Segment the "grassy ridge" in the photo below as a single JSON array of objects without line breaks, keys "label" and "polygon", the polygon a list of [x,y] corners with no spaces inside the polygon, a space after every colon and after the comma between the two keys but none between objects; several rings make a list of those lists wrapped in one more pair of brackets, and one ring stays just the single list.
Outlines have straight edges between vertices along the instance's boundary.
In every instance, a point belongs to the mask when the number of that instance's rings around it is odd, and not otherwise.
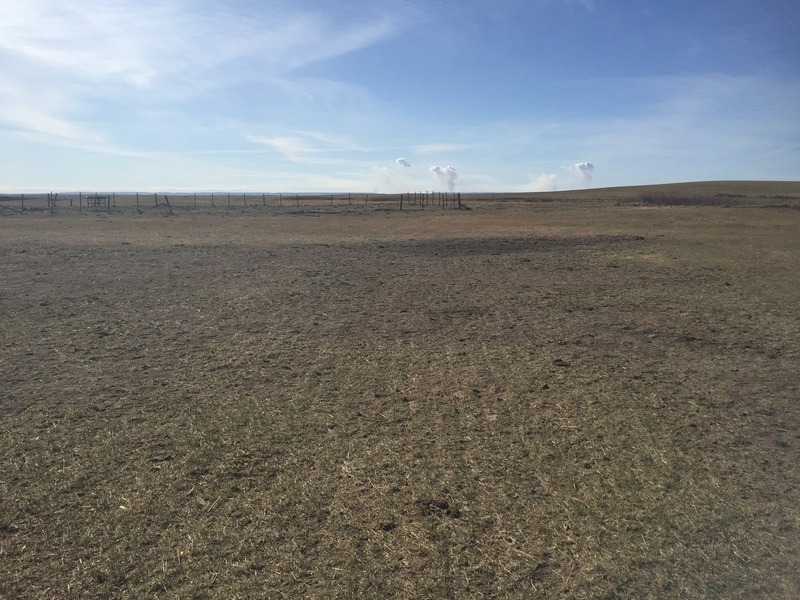
[{"label": "grassy ridge", "polygon": [[583,189],[552,192],[525,192],[510,194],[503,193],[491,194],[464,194],[470,198],[533,200],[551,199],[564,200],[572,199],[579,200],[632,200],[647,196],[681,197],[712,196],[721,196],[729,198],[772,199],[784,197],[795,200],[800,199],[800,182],[792,181],[706,181],[704,182],[693,182]]}]

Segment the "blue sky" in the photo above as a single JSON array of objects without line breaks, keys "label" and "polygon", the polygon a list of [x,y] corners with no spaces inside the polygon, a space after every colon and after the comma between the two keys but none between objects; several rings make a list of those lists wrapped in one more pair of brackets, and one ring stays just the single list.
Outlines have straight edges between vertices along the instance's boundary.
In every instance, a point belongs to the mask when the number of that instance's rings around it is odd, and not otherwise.
[{"label": "blue sky", "polygon": [[796,0],[657,1],[639,0],[261,0],[4,0],[0,5],[0,191],[115,190],[168,191],[180,190],[382,192],[415,190],[532,191],[718,179],[800,179],[800,3]]}]

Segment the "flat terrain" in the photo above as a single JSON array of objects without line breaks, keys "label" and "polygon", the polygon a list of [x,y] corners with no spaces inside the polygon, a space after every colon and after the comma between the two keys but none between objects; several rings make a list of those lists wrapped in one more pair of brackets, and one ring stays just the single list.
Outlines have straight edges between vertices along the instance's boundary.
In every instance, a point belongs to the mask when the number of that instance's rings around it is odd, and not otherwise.
[{"label": "flat terrain", "polygon": [[[22,212],[9,208],[0,220],[0,598],[795,598],[800,597],[800,213],[796,189],[694,190],[731,206],[675,206],[627,194],[542,196],[518,202],[464,197],[472,211],[431,208],[401,211],[394,205],[204,207]],[[675,188],[659,197],[677,199]]]}]

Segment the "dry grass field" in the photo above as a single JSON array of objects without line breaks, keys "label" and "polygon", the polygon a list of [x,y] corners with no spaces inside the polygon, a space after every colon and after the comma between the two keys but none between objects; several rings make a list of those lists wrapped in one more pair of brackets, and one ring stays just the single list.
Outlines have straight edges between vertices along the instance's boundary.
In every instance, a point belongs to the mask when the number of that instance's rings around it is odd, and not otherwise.
[{"label": "dry grass field", "polygon": [[[399,210],[393,205],[204,207],[22,212],[11,208],[0,215],[0,598],[799,598],[800,587],[800,184],[706,184],[696,189],[591,191],[522,197],[464,197],[471,210]],[[723,200],[682,205],[685,197]]]}]

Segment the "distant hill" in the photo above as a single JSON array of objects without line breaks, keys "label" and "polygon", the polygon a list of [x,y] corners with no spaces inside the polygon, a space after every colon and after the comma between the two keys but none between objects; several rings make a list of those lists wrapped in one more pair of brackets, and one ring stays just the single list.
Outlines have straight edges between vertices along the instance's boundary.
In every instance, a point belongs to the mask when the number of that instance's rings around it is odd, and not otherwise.
[{"label": "distant hill", "polygon": [[637,200],[645,198],[658,199],[679,199],[699,198],[708,199],[714,198],[727,199],[735,204],[735,200],[745,201],[764,200],[772,203],[776,200],[785,200],[794,203],[800,200],[800,181],[703,181],[694,182],[584,189],[552,192],[499,193],[493,194],[463,194],[467,197],[491,199],[524,200],[536,200],[540,201],[573,199],[578,200]]}]

